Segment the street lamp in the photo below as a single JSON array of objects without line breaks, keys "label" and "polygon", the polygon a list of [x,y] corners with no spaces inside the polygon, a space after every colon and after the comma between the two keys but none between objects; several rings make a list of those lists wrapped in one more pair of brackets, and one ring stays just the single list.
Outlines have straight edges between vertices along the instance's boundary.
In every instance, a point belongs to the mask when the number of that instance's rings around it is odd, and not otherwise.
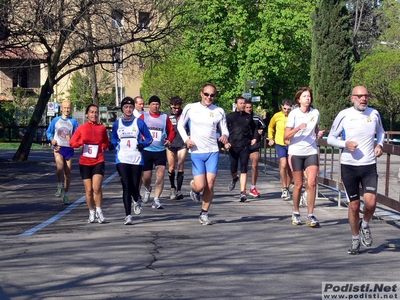
[{"label": "street lamp", "polygon": [[251,96],[253,96],[254,90],[257,86],[257,81],[254,79],[252,79],[248,81],[248,83],[250,90]]}]

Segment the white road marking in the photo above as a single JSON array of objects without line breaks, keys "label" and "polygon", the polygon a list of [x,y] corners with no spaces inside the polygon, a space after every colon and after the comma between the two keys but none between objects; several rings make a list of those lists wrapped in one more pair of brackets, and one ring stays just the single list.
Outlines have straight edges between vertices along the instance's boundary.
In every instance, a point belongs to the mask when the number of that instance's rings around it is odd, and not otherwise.
[{"label": "white road marking", "polygon": [[[85,201],[85,196],[83,196],[71,204],[62,211],[56,215],[45,221],[32,228],[27,230],[20,234],[16,236],[20,237],[24,237],[33,235],[33,234],[51,224],[55,222],[70,212],[83,202]],[[110,177],[103,181],[103,183],[102,187],[105,187],[114,177],[118,175],[118,172],[114,172]]]}]

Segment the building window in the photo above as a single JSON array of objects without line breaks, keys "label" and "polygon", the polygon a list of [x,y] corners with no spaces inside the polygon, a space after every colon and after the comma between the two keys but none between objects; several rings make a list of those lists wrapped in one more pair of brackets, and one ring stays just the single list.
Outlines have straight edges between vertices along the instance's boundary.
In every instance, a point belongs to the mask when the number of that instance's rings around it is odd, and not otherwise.
[{"label": "building window", "polygon": [[145,30],[149,29],[150,19],[150,13],[148,12],[144,12],[140,11],[139,14],[139,28],[143,30]]},{"label": "building window", "polygon": [[20,69],[16,69],[14,73],[13,80],[13,87],[17,87],[26,88],[28,87],[28,73],[26,69],[24,68]]},{"label": "building window", "polygon": [[112,12],[111,16],[112,20],[112,27],[118,29],[123,28],[123,12],[122,10],[114,9]]}]

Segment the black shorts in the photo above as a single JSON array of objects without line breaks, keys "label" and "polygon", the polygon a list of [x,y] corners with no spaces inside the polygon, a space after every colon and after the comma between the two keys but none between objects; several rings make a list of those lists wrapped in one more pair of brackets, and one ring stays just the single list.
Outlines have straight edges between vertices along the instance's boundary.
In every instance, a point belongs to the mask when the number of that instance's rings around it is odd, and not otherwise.
[{"label": "black shorts", "polygon": [[186,146],[186,144],[184,144],[184,145],[180,147],[176,147],[172,146],[168,147],[168,150],[176,154],[177,153],[181,150],[188,148]]},{"label": "black shorts", "polygon": [[84,179],[90,179],[94,176],[92,175],[98,174],[104,176],[105,172],[105,163],[103,162],[97,164],[92,166],[83,165],[79,164],[81,177],[84,181]]},{"label": "black shorts", "polygon": [[166,166],[167,159],[166,156],[166,150],[155,152],[148,151],[144,150],[142,153],[144,160],[143,172],[144,171],[148,171],[153,169],[153,166],[157,166],[161,165],[162,166]]},{"label": "black shorts", "polygon": [[377,184],[378,178],[376,164],[359,166],[355,166],[342,164],[341,167],[341,171],[342,181],[345,188],[348,199],[350,201],[360,200],[360,183],[361,185],[363,193],[371,193],[376,195],[377,191]]},{"label": "black shorts", "polygon": [[298,171],[302,171],[306,170],[307,167],[312,166],[319,166],[318,155],[319,154],[315,154],[313,155],[303,156],[293,155],[289,155],[289,163],[291,170],[295,172]]}]

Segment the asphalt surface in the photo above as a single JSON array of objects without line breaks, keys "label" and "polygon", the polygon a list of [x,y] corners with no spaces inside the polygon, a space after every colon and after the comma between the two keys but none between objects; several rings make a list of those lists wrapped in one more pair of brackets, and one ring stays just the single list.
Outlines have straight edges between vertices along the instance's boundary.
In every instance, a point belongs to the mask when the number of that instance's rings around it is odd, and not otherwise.
[{"label": "asphalt surface", "polygon": [[[334,191],[320,186],[315,213],[321,224],[321,228],[291,225],[292,202],[279,199],[281,194],[278,169],[261,165],[258,188],[262,196],[240,204],[238,187],[230,193],[227,188],[230,180],[228,158],[221,153],[220,166],[215,188],[215,196],[209,215],[214,224],[210,226],[201,226],[197,220],[201,205],[192,201],[188,195],[191,172],[189,154],[185,165],[184,200],[169,201],[168,180],[165,176],[165,188],[160,200],[166,209],[156,210],[151,208],[151,201],[145,205],[142,214],[134,217],[134,225],[125,227],[121,186],[113,161],[113,153],[107,153],[103,211],[107,220],[106,224],[87,224],[88,210],[84,200],[84,189],[80,177],[76,154],[73,169],[73,178],[69,196],[73,203],[64,207],[60,198],[55,198],[56,185],[55,168],[51,151],[31,151],[30,160],[45,163],[39,170],[0,185],[0,300],[41,299],[321,299],[321,283],[333,281],[360,282],[395,282],[400,274],[398,266],[399,248],[393,247],[400,243],[398,221],[380,211],[370,224],[375,242],[371,248],[361,248],[360,256],[347,255],[351,237],[344,202],[339,209]],[[0,151],[0,158],[12,158],[13,151]],[[302,208],[302,220],[305,221],[306,209]]]}]

